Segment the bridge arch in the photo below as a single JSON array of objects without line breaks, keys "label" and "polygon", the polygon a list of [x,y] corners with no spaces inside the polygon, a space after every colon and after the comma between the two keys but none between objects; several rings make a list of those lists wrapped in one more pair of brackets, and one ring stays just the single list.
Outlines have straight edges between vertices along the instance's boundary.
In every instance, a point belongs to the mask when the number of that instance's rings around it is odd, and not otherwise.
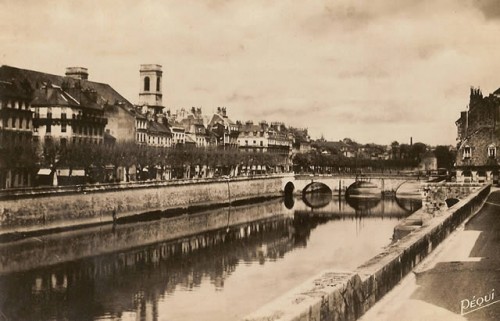
[{"label": "bridge arch", "polygon": [[[353,192],[358,188],[365,188],[369,189],[370,194],[378,194],[382,194],[383,190],[383,186],[379,186],[379,185],[369,180],[357,180],[347,187],[345,194],[347,196],[352,196],[357,194]],[[376,193],[374,193],[375,188],[377,190]],[[380,184],[381,185],[384,185],[382,184],[384,183]]]},{"label": "bridge arch", "polygon": [[332,189],[326,184],[320,181],[313,181],[305,186],[302,191],[302,193],[303,195],[309,192],[313,192],[316,190],[323,191],[327,192],[332,193]]},{"label": "bridge arch", "polygon": [[294,186],[293,182],[290,181],[286,183],[284,187],[284,192],[285,196],[293,195],[295,188],[295,184]]}]

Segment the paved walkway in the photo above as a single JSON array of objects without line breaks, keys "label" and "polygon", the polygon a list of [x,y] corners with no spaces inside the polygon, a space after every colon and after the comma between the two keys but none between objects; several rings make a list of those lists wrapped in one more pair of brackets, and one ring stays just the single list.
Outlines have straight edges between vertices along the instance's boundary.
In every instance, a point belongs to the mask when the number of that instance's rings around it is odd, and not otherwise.
[{"label": "paved walkway", "polygon": [[440,246],[396,287],[373,307],[359,320],[366,321],[396,321],[403,320],[407,321],[452,320],[500,320],[500,190],[496,189],[489,197],[484,206],[475,216],[449,236]]}]

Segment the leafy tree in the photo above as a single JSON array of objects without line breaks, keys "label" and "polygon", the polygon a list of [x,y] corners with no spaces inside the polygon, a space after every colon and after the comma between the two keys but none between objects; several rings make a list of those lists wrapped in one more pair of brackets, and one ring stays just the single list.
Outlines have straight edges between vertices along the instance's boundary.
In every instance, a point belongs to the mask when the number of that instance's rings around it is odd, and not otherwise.
[{"label": "leafy tree", "polygon": [[455,161],[456,156],[454,152],[450,150],[449,146],[438,145],[434,150],[434,155],[436,156],[437,160],[437,164],[438,168],[444,168],[449,169],[453,168]]}]

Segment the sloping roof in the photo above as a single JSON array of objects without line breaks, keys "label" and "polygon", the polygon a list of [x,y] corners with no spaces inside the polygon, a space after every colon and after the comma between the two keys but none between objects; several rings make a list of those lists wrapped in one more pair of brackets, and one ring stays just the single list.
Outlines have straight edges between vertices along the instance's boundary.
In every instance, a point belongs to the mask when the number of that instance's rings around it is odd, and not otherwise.
[{"label": "sloping roof", "polygon": [[61,89],[62,88],[57,86],[51,85],[47,85],[35,90],[31,104],[36,107],[39,106],[58,106],[79,107],[81,106],[80,102],[66,92]]},{"label": "sloping roof", "polygon": [[246,123],[241,126],[240,131],[249,132],[258,132],[262,130],[263,132],[263,128],[261,126],[251,123]]},{"label": "sloping roof", "polygon": [[217,113],[214,113],[211,120],[210,120],[209,124],[212,125],[215,123],[220,123],[226,125],[235,125],[235,123],[227,117],[223,117],[223,116]]},{"label": "sloping roof", "polygon": [[13,98],[30,100],[32,95],[32,89],[27,82],[10,81],[6,81],[0,80],[0,96],[3,97]]},{"label": "sloping roof", "polygon": [[40,88],[45,83],[50,83],[62,87],[80,87],[84,89],[91,89],[97,91],[97,103],[101,105],[106,104],[112,104],[121,103],[128,108],[133,108],[133,105],[116,91],[109,85],[104,83],[95,82],[87,80],[82,80],[64,76],[50,74],[41,72],[2,65],[0,68],[0,81],[15,82],[20,83],[27,80],[33,89]]},{"label": "sloping roof", "polygon": [[171,134],[171,133],[170,129],[166,126],[160,123],[153,121],[149,121],[148,124],[148,130],[153,133],[162,134]]},{"label": "sloping roof", "polygon": [[71,93],[62,89],[61,87],[54,85],[44,85],[44,86],[36,90],[33,95],[33,99],[31,105],[35,107],[40,106],[62,106],[84,108],[96,110],[103,110],[103,108],[90,98],[88,93],[80,88],[72,88],[69,90]]}]

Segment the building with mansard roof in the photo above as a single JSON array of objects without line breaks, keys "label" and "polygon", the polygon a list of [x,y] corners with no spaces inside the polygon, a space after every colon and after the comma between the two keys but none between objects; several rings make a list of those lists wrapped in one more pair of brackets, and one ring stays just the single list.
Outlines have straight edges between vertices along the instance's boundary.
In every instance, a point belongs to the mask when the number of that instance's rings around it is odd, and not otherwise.
[{"label": "building with mansard roof", "polygon": [[227,111],[226,107],[218,107],[216,113],[214,113],[207,126],[210,136],[209,140],[217,146],[221,146],[225,148],[238,148],[238,144],[239,128],[237,124],[227,117]]},{"label": "building with mansard roof", "polygon": [[97,102],[96,92],[92,90],[85,90],[80,87],[64,88],[51,84],[45,84],[34,91],[31,106],[34,112],[33,125],[33,139],[42,143],[49,141],[56,141],[64,145],[69,142],[76,143],[93,143],[98,144],[103,143],[104,137],[104,129],[107,123],[107,119],[104,115],[104,109]]}]

